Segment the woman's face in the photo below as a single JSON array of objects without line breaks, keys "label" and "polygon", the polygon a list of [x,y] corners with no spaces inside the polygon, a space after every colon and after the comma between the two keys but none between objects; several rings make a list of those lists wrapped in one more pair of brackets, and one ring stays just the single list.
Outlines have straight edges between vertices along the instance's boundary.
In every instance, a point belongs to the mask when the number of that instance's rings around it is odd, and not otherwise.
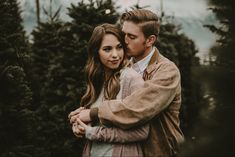
[{"label": "woman's face", "polygon": [[101,62],[105,67],[106,69],[111,70],[117,69],[121,63],[124,57],[124,51],[123,47],[120,42],[117,38],[117,37],[112,34],[106,34],[103,38],[103,40],[100,47],[99,52],[99,57],[101,61]]}]

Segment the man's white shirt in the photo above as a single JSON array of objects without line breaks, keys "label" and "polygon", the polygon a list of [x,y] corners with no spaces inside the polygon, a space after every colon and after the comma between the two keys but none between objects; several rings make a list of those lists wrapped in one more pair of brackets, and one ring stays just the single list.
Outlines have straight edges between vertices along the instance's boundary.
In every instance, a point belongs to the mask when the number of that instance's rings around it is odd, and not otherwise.
[{"label": "man's white shirt", "polygon": [[153,54],[154,54],[155,48],[156,47],[152,47],[151,51],[146,57],[141,60],[137,62],[135,62],[135,60],[132,56],[131,60],[134,64],[132,66],[133,69],[140,74],[141,74],[142,77],[144,72],[144,71],[147,67],[150,61]]}]

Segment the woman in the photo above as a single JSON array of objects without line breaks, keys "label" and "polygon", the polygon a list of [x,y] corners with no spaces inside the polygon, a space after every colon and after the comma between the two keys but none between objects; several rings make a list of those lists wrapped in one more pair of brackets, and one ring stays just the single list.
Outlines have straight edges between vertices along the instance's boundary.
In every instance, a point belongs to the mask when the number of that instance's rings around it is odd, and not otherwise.
[{"label": "woman", "polygon": [[[132,69],[128,67],[128,61],[125,53],[125,48],[124,35],[118,27],[110,24],[103,24],[96,27],[93,32],[88,44],[88,61],[86,66],[87,84],[87,90],[81,100],[81,106],[88,108],[97,107],[103,100],[122,99],[129,95],[136,90],[142,87],[144,82],[140,75]],[[78,127],[83,127],[85,136],[88,140],[83,152],[83,157],[112,156],[118,157],[131,156],[139,157],[143,156],[142,149],[139,143],[147,138],[149,130],[149,125],[145,125],[141,127],[129,130],[124,130],[111,126],[104,126],[98,122],[94,124],[86,125],[78,119],[73,124],[72,131],[76,134]],[[69,118],[73,117],[74,113],[71,113]]]}]

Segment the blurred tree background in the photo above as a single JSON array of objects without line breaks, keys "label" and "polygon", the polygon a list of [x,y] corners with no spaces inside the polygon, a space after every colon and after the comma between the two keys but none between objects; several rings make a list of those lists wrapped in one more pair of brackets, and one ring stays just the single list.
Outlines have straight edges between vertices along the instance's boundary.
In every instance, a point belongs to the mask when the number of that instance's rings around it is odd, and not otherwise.
[{"label": "blurred tree background", "polygon": [[[72,20],[68,22],[62,21],[59,16],[61,7],[58,8],[53,12],[52,0],[48,8],[44,8],[36,11],[38,24],[31,33],[32,41],[29,42],[22,25],[21,11],[16,0],[1,0],[0,5],[1,20],[0,27],[0,120],[0,156],[5,157],[71,157],[80,156],[84,142],[75,138],[72,133],[70,125],[67,118],[69,112],[79,107],[80,98],[84,91],[84,76],[83,72],[87,57],[86,50],[87,43],[93,29],[96,25],[106,22],[115,24],[118,20],[121,14],[117,12],[118,7],[112,0],[90,0],[87,2],[81,1],[76,4],[72,4],[68,9],[68,14]],[[220,35],[219,44],[211,49],[211,59],[208,65],[200,65],[199,58],[195,56],[198,51],[193,41],[185,35],[180,32],[181,27],[177,25],[166,16],[161,15],[162,25],[157,46],[162,54],[166,56],[176,63],[181,72],[182,78],[182,97],[183,102],[180,115],[182,127],[186,137],[186,142],[190,146],[183,146],[184,150],[182,154],[192,153],[192,148],[201,148],[198,143],[205,143],[204,133],[208,132],[214,129],[214,134],[219,133],[218,139],[221,144],[224,134],[233,132],[226,132],[225,126],[229,126],[233,110],[229,110],[233,99],[232,95],[234,67],[234,55],[231,50],[234,46],[234,21],[231,13],[232,7],[229,0],[223,1],[225,3],[219,3],[219,0],[211,0],[211,6],[221,21],[222,27],[207,25],[207,27]],[[39,15],[40,10],[47,16],[47,20],[42,22]],[[219,116],[221,112],[228,112],[227,116],[223,117]],[[141,8],[138,4],[132,8]],[[227,125],[220,126],[223,122]],[[202,80],[199,76],[205,76]],[[36,0],[37,6],[40,1]],[[201,125],[197,124],[202,121]],[[210,154],[209,148],[207,153]]]},{"label": "blurred tree background", "polygon": [[216,15],[220,23],[219,25],[205,25],[205,27],[209,28],[212,32],[217,34],[218,36],[217,44],[212,47],[210,53],[210,57],[207,64],[195,69],[195,78],[200,80],[204,90],[204,97],[209,102],[205,104],[200,113],[199,119],[193,130],[190,132],[199,138],[193,141],[186,142],[182,156],[235,156],[235,152],[233,146],[235,139],[234,133],[235,129],[233,122],[235,111],[234,103],[235,101],[234,93],[235,85],[235,52],[234,54],[235,46],[235,18],[233,15],[235,4],[232,0],[209,0],[209,7]]}]

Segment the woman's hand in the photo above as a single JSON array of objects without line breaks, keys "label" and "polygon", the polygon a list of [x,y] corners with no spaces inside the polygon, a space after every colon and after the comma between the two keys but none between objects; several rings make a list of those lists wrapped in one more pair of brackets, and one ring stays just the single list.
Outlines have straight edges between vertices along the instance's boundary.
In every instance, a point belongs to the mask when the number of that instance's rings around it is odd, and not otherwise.
[{"label": "woman's hand", "polygon": [[[84,136],[85,132],[85,128],[80,125],[79,124],[81,123],[78,123],[82,121],[80,119],[76,119],[77,122],[74,122],[72,126],[72,130],[75,136],[79,138],[82,138]],[[83,125],[84,127],[84,124]]]},{"label": "woman's hand", "polygon": [[82,138],[84,135],[86,130],[89,126],[84,123],[84,122],[88,122],[92,121],[90,119],[90,109],[86,109],[83,107],[81,107],[77,109],[76,110],[71,112],[68,116],[69,120],[72,125],[72,130],[75,136],[79,138]]},{"label": "woman's hand", "polygon": [[85,133],[89,126],[83,122],[78,118],[76,120],[78,125],[82,128],[83,128],[84,132]]}]

